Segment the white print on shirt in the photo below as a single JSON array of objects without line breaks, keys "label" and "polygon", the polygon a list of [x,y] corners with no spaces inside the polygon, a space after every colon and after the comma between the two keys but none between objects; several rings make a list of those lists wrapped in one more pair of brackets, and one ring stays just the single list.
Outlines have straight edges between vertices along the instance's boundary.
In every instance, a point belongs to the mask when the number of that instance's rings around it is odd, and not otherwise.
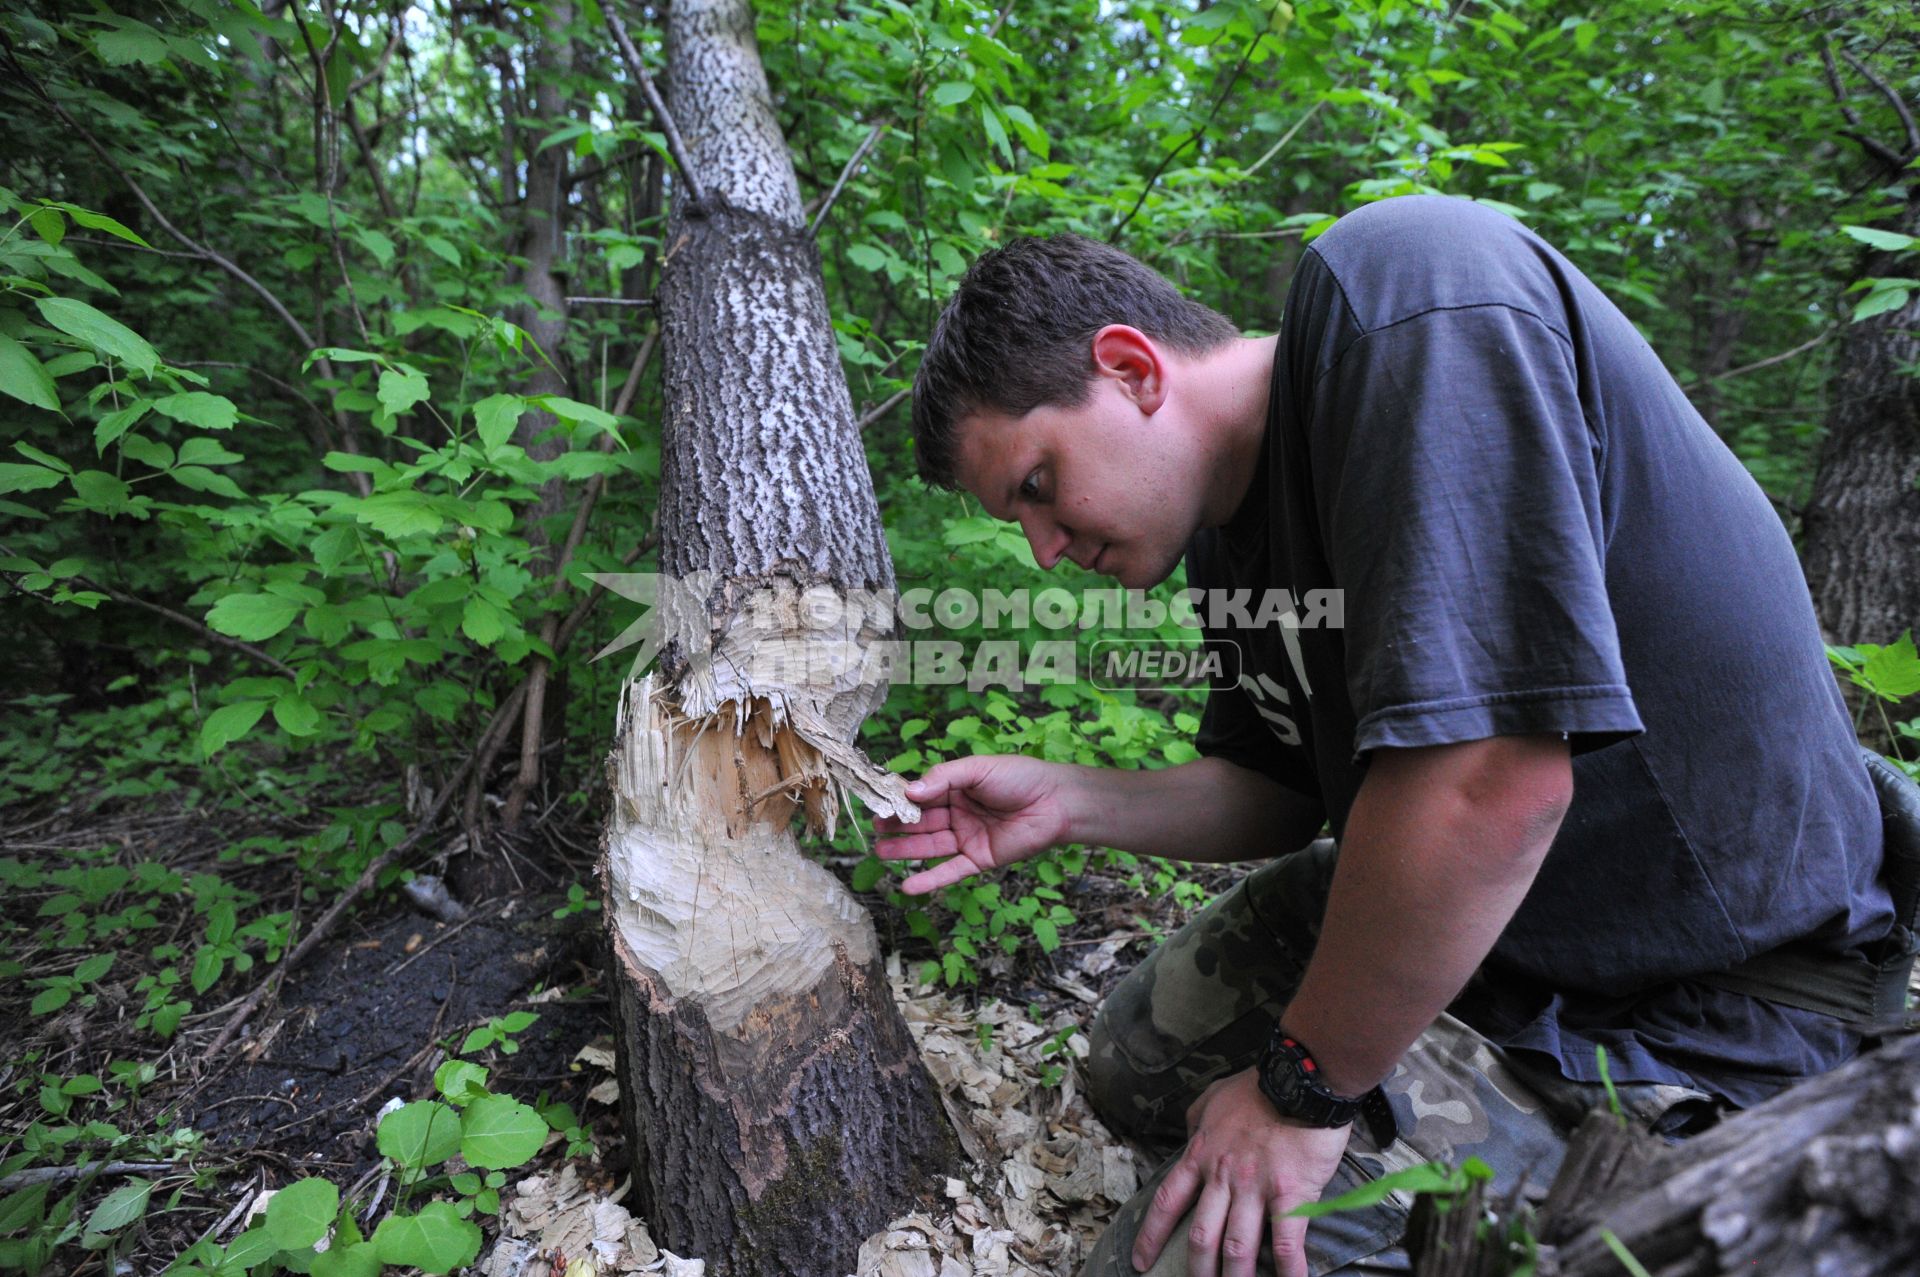
[{"label": "white print on shirt", "polygon": [[[1270,706],[1270,702],[1291,708],[1291,695],[1287,688],[1264,673],[1251,677],[1243,671],[1238,683],[1247,692],[1258,714],[1265,720],[1283,745],[1298,746],[1302,744],[1302,738],[1295,719]],[[1310,701],[1313,693],[1307,674],[1298,633],[1300,621],[1296,612],[1290,606],[1280,619],[1281,635],[1293,673],[1306,699]]]}]

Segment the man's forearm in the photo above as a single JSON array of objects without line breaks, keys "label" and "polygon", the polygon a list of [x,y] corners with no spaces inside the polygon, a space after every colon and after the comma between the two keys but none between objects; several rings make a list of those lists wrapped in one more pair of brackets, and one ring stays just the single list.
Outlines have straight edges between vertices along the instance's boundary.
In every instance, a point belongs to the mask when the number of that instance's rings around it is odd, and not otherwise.
[{"label": "man's forearm", "polygon": [[1340,1093],[1359,1094],[1383,1079],[1407,1048],[1457,994],[1493,945],[1532,884],[1572,795],[1566,744],[1557,738],[1512,737],[1432,749],[1379,752],[1349,814],[1320,938],[1301,986],[1283,1021],[1314,1052],[1327,1084]]},{"label": "man's forearm", "polygon": [[1155,771],[1077,767],[1068,801],[1071,840],[1141,854],[1212,863],[1271,857],[1301,848],[1319,832],[1325,816],[1318,802],[1288,789],[1258,773],[1218,758],[1205,758]]}]

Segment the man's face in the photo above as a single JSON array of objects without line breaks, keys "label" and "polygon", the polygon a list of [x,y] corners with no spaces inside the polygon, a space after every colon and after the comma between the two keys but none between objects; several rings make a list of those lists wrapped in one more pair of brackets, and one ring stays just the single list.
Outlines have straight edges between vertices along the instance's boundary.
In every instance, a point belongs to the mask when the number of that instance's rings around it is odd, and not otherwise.
[{"label": "man's face", "polygon": [[1040,407],[1017,419],[992,410],[971,415],[959,423],[955,476],[994,518],[1019,522],[1040,567],[1049,570],[1063,558],[1113,578],[1128,588],[1147,589],[1166,579],[1177,566],[1189,539],[1201,524],[1205,481],[1198,450],[1181,429],[1171,405],[1158,402],[1147,412],[1133,388],[1116,378],[1095,376],[1086,401],[1074,408]]}]

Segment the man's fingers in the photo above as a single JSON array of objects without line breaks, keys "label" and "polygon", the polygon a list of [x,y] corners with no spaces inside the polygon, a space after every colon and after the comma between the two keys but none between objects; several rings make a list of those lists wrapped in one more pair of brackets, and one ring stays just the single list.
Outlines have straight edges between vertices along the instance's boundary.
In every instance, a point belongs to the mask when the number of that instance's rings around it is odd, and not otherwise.
[{"label": "man's fingers", "polygon": [[1242,1187],[1233,1197],[1227,1213],[1225,1231],[1220,1243],[1221,1271],[1224,1277],[1254,1277],[1267,1223],[1266,1202],[1259,1192]]},{"label": "man's fingers", "polygon": [[952,810],[944,806],[924,810],[920,821],[910,824],[892,816],[877,817],[874,823],[876,833],[885,835],[898,834],[913,835],[951,828]]},{"label": "man's fingers", "polygon": [[1308,1227],[1308,1219],[1288,1216],[1284,1211],[1276,1210],[1271,1221],[1273,1258],[1277,1277],[1310,1277],[1305,1246],[1305,1238]]},{"label": "man's fingers", "polygon": [[978,872],[980,867],[963,855],[955,855],[949,859],[937,865],[909,876],[901,885],[904,892],[910,895],[924,894],[952,884]]},{"label": "man's fingers", "polygon": [[1224,1176],[1216,1174],[1202,1190],[1192,1213],[1188,1229],[1188,1271],[1191,1277],[1219,1277],[1221,1249],[1233,1196],[1233,1188]]},{"label": "man's fingers", "polygon": [[932,832],[878,840],[874,845],[874,853],[880,860],[898,860],[927,859],[955,855],[959,848],[954,834],[947,829]]},{"label": "man's fingers", "polygon": [[1143,1272],[1156,1262],[1172,1231],[1187,1211],[1199,1186],[1200,1178],[1197,1166],[1184,1155],[1168,1174],[1154,1194],[1148,1213],[1136,1235],[1131,1257],[1134,1268]]},{"label": "man's fingers", "polygon": [[909,799],[924,808],[930,805],[943,804],[952,791],[964,789],[978,780],[992,756],[983,756],[949,760],[936,765],[906,787],[906,794]]}]

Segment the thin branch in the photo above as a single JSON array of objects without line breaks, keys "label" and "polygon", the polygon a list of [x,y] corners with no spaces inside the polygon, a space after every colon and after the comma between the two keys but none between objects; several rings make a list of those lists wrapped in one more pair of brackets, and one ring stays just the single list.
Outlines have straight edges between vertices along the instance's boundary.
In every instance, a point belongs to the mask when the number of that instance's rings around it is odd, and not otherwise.
[{"label": "thin branch", "polygon": [[624,307],[652,307],[657,305],[656,299],[650,298],[633,299],[625,298],[584,296],[568,296],[564,298],[566,304],[601,305]]},{"label": "thin branch", "polygon": [[639,85],[666,139],[669,151],[688,189],[693,204],[705,203],[703,190],[690,164],[684,143],[678,130],[616,10],[617,0],[610,0],[603,7],[603,15],[629,68]]},{"label": "thin branch", "polygon": [[856,433],[863,432],[870,425],[884,416],[900,402],[912,393],[909,386],[898,391],[880,404],[862,415],[856,422]]},{"label": "thin branch", "polygon": [[1801,344],[1790,349],[1745,365],[1733,368],[1704,379],[1700,384],[1714,383],[1783,363],[1822,344],[1833,335],[1834,330],[1828,330]]},{"label": "thin branch", "polygon": [[1911,110],[1900,94],[1874,73],[1850,52],[1842,49],[1841,56],[1887,100],[1901,120],[1907,139],[1907,155],[1920,154],[1920,129]]},{"label": "thin branch", "polygon": [[1860,116],[1849,103],[1849,96],[1839,76],[1832,52],[1831,39],[1822,39],[1821,57],[1831,91],[1843,117],[1851,127],[1841,132],[1854,140],[1871,155],[1893,168],[1903,167],[1905,161],[1902,157],[1884,144],[1866,134]]},{"label": "thin branch", "polygon": [[81,576],[70,578],[85,587],[108,595],[117,601],[136,606],[196,632],[210,641],[237,650],[282,674],[292,677],[297,673],[293,668],[251,643],[213,630],[201,622],[164,606]]},{"label": "thin branch", "polygon": [[890,122],[884,118],[874,125],[843,168],[816,214],[808,231],[809,237],[817,237],[822,225],[850,177],[879,139]]},{"label": "thin branch", "polygon": [[1249,41],[1226,84],[1217,97],[1205,120],[1178,145],[1166,154],[1148,179],[1134,205],[1106,237],[1106,243],[1116,244],[1121,234],[1139,212],[1151,191],[1174,159],[1200,138],[1212,124],[1250,60],[1252,54],[1266,34],[1263,30]]},{"label": "thin branch", "polygon": [[0,47],[4,47],[6,58],[21,82],[27,85],[102,161],[132,192],[147,212],[165,232],[195,255],[220,267],[260,297],[302,343],[303,350],[312,351],[317,345],[307,330],[272,292],[242,268],[221,254],[198,243],[173,224],[159,209],[141,185],[117,163],[105,147],[32,77],[14,54],[10,43],[0,37]]}]

